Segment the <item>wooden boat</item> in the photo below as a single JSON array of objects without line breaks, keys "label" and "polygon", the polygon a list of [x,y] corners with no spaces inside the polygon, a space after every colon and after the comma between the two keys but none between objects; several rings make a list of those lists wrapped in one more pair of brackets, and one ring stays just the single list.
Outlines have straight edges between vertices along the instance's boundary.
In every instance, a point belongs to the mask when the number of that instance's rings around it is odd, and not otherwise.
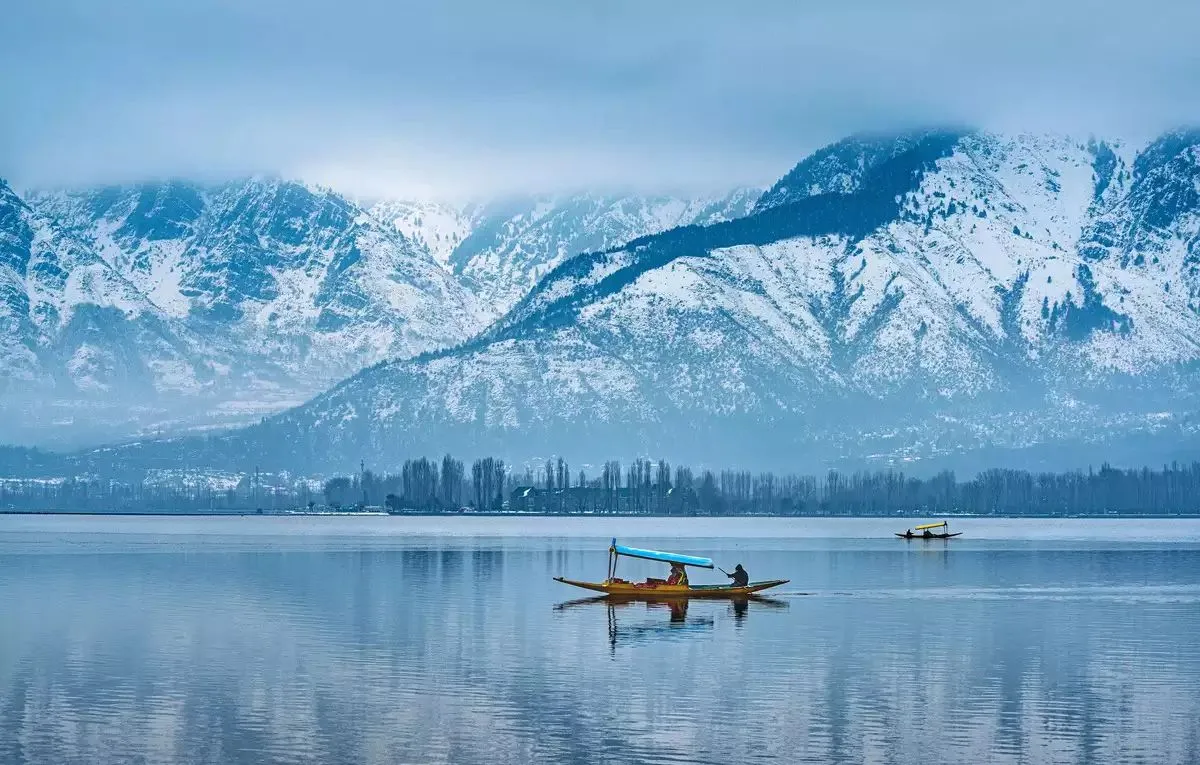
[{"label": "wooden boat", "polygon": [[897,537],[908,539],[947,539],[959,536],[963,532],[949,532],[948,523],[944,521],[940,522],[915,526],[914,531],[923,531],[928,529],[943,528],[946,530],[940,533],[931,532],[928,536],[922,533],[921,534],[895,533]]},{"label": "wooden boat", "polygon": [[572,580],[561,577],[554,577],[555,581],[612,596],[627,598],[635,597],[650,600],[672,597],[701,598],[732,598],[745,597],[764,590],[788,583],[789,580],[771,580],[752,582],[744,587],[720,585],[691,585],[687,586],[669,585],[647,585],[617,580],[609,580],[597,583]]},{"label": "wooden boat", "polygon": [[649,580],[644,583],[629,582],[616,576],[617,561],[623,556],[709,569],[715,568],[713,561],[706,558],[634,548],[617,545],[614,538],[609,549],[608,577],[602,582],[588,582],[568,579],[564,577],[554,577],[555,581],[595,592],[601,592],[612,598],[657,600],[667,598],[743,598],[786,583],[790,580],[771,580],[751,582],[744,586],[720,585],[671,585],[659,580]]}]

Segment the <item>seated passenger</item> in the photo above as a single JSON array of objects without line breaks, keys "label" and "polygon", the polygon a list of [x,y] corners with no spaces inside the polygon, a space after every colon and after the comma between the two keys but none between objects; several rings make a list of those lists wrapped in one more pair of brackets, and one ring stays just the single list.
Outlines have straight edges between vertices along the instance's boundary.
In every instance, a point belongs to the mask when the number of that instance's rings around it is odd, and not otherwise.
[{"label": "seated passenger", "polygon": [[682,564],[674,563],[671,566],[671,572],[667,580],[667,585],[677,585],[688,586],[688,580],[685,567]]}]

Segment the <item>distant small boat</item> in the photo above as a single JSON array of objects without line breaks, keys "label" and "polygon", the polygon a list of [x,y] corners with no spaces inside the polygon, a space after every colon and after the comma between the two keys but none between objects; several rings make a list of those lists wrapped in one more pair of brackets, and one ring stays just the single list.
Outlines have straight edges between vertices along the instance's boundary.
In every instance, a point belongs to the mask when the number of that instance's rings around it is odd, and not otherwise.
[{"label": "distant small boat", "polygon": [[615,538],[609,549],[608,577],[602,582],[588,582],[555,577],[554,581],[619,598],[657,600],[665,598],[742,598],[764,590],[788,583],[789,580],[771,580],[751,582],[744,586],[716,585],[672,585],[659,580],[648,580],[644,583],[634,583],[616,577],[616,567],[620,556],[631,557],[695,567],[713,569],[715,565],[711,559],[672,553],[633,548],[617,545]]},{"label": "distant small boat", "polygon": [[[955,537],[961,535],[963,532],[949,532],[948,523],[944,521],[940,522],[915,526],[914,530],[922,533],[913,533],[907,532],[894,534],[898,537],[908,539],[946,539]],[[937,528],[944,528],[945,532],[937,533],[931,532],[927,534],[923,532]]]}]

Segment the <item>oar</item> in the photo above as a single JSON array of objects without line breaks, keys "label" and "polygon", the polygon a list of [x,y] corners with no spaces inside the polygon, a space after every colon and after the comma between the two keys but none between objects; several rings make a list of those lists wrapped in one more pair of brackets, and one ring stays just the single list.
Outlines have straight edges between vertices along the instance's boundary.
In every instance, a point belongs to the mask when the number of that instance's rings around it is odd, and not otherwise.
[{"label": "oar", "polygon": [[728,577],[729,577],[733,576],[727,572],[722,568],[720,567],[716,567],[724,574]]}]

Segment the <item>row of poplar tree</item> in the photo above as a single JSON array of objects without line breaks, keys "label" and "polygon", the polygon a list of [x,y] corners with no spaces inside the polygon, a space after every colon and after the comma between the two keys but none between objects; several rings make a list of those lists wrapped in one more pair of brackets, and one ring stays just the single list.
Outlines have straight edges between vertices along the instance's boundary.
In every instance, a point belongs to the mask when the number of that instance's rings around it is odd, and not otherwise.
[{"label": "row of poplar tree", "polygon": [[842,473],[833,470],[820,477],[739,470],[712,471],[639,458],[625,467],[614,460],[575,471],[561,458],[513,469],[498,458],[482,458],[469,464],[448,455],[439,460],[408,459],[397,473],[359,472],[322,481],[280,474],[246,474],[221,483],[201,474],[135,482],[81,478],[55,479],[0,479],[0,510],[61,510],[165,512],[274,511],[320,507],[350,509],[385,507],[394,512],[513,511],[556,513],[855,515],[934,515],[953,513],[1008,515],[1200,514],[1200,462],[1166,465],[1158,469],[1120,469],[1105,465],[1096,470],[1036,473],[996,468],[962,481],[949,471],[922,478],[895,471]]}]

